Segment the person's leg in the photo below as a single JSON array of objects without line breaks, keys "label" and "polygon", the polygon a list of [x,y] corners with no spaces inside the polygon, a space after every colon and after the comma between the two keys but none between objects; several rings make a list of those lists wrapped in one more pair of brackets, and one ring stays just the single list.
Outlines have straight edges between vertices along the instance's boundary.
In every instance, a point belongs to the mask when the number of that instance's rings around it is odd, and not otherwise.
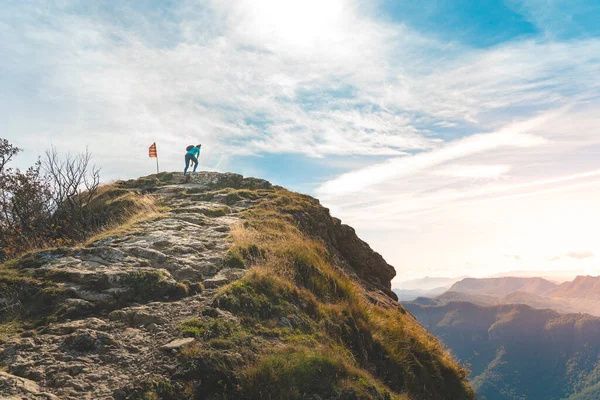
[{"label": "person's leg", "polygon": [[196,172],[196,170],[198,166],[198,159],[194,156],[193,155],[193,159],[194,165],[193,172]]},{"label": "person's leg", "polygon": [[189,154],[186,154],[185,157],[185,161],[184,176],[185,178],[188,169],[189,167],[190,161],[191,159]]}]

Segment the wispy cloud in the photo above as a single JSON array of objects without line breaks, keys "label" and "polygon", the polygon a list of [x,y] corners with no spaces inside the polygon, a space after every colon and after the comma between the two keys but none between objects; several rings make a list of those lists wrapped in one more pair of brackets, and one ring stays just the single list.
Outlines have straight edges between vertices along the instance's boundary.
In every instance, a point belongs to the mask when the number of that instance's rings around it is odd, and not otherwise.
[{"label": "wispy cloud", "polygon": [[594,253],[590,251],[571,251],[564,254],[555,256],[549,258],[549,260],[553,262],[558,261],[565,258],[568,258],[576,260],[582,260],[589,259],[594,257]]},{"label": "wispy cloud", "polygon": [[580,260],[591,258],[595,255],[593,253],[589,251],[575,252],[574,251],[566,254],[567,257],[575,259]]},{"label": "wispy cloud", "polygon": [[[348,173],[324,184],[316,192],[324,196],[336,196],[363,190],[367,187],[380,184],[388,180],[407,176],[444,163],[480,153],[508,147],[529,147],[539,145],[545,142],[543,138],[526,133],[525,130],[535,126],[531,121],[527,121],[506,127],[499,131],[493,133],[473,135],[450,143],[432,151],[410,156],[387,160],[386,162]],[[546,118],[534,118],[535,123],[541,123]]]},{"label": "wispy cloud", "polygon": [[[20,80],[36,78],[40,89],[31,107],[43,111],[49,101],[58,109],[51,123],[42,128],[48,138],[58,142],[66,133],[73,148],[81,147],[84,142],[96,147],[99,156],[125,159],[125,153],[105,152],[101,144],[113,140],[124,140],[124,149],[138,146],[159,136],[166,156],[175,158],[181,142],[200,139],[217,152],[238,155],[273,153],[298,153],[320,158],[330,154],[395,155],[441,147],[443,140],[434,134],[434,129],[497,129],[499,119],[489,114],[503,108],[523,105],[539,107],[560,104],[570,89],[588,93],[598,88],[598,81],[584,80],[585,73],[599,63],[593,56],[600,49],[598,41],[590,40],[570,45],[530,41],[476,51],[458,45],[450,46],[397,23],[379,21],[352,0],[314,1],[283,3],[275,1],[250,2],[242,0],[229,2],[184,2],[158,20],[151,10],[134,10],[122,5],[114,10],[125,17],[116,20],[101,12],[87,14],[70,5],[62,7],[14,3],[2,12],[3,53],[10,61],[3,71]],[[41,131],[28,117],[9,107],[15,127],[9,134],[19,138]],[[490,142],[530,140],[509,135],[477,137],[462,146],[500,146]],[[445,63],[430,69],[428,64],[443,53]],[[147,32],[154,23],[154,30],[164,30],[164,38]],[[14,91],[4,90],[5,96],[14,95]]]},{"label": "wispy cloud", "polygon": [[[181,169],[181,148],[190,143],[203,142],[205,168],[237,169],[240,156],[266,160],[286,153],[311,158],[322,167],[310,182],[324,182],[315,192],[338,214],[364,232],[384,227],[387,234],[401,225],[405,231],[422,233],[421,241],[454,242],[446,237],[428,237],[443,226],[460,226],[471,217],[459,208],[466,207],[481,221],[472,239],[483,247],[500,237],[508,238],[509,222],[522,228],[528,213],[551,207],[545,198],[560,199],[590,212],[592,206],[569,198],[569,193],[594,192],[599,181],[600,115],[600,34],[565,35],[556,14],[558,1],[541,8],[537,0],[502,2],[528,18],[543,34],[513,38],[492,46],[476,47],[392,18],[383,18],[376,9],[382,3],[353,0],[303,1],[251,0],[114,3],[114,7],[72,0],[34,3],[8,0],[0,8],[0,75],[0,115],[7,137],[34,155],[47,143],[59,144],[63,150],[79,150],[89,144],[107,178],[136,176],[149,172],[145,150],[151,142],[158,141],[164,169]],[[528,255],[526,249],[496,249],[501,260],[504,254]],[[394,261],[398,245],[388,244],[383,253]],[[472,249],[456,241],[449,251],[460,248],[466,253]],[[470,237],[471,231],[463,226],[461,233],[447,235]],[[293,177],[282,183],[304,185]],[[532,236],[552,230],[544,226]],[[506,230],[496,236],[487,230]],[[422,245],[414,254],[428,252]],[[399,233],[397,239],[413,240]],[[378,236],[375,243],[388,243]],[[439,259],[422,263],[440,264]],[[343,172],[331,179],[334,170]]]},{"label": "wispy cloud", "polygon": [[453,164],[434,172],[440,175],[445,176],[464,178],[485,179],[498,178],[508,173],[511,169],[510,165],[481,165],[471,164]]}]

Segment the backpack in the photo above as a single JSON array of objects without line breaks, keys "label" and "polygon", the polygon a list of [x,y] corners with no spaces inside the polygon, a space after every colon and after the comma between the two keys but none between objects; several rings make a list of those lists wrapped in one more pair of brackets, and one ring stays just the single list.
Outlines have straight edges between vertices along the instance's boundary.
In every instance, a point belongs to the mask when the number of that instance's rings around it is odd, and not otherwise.
[{"label": "backpack", "polygon": [[188,151],[192,150],[195,146],[194,145],[190,145],[186,147],[186,151]]}]

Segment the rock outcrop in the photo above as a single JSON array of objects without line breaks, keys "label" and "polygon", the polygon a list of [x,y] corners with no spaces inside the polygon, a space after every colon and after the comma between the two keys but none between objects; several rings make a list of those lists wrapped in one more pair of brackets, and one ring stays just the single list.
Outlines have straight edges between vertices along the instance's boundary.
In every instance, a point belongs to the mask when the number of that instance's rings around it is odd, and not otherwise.
[{"label": "rock outcrop", "polygon": [[[256,208],[270,201],[282,190],[263,180],[228,174],[203,172],[195,174],[184,184],[182,174],[166,173],[116,184],[119,188],[136,192],[141,196],[151,196],[162,209],[161,214],[149,219],[142,218],[126,231],[107,232],[80,247],[46,250],[28,255],[3,267],[13,283],[0,287],[4,307],[0,322],[7,324],[14,318],[24,320],[20,328],[0,339],[0,365],[7,371],[0,373],[0,397],[36,399],[125,399],[142,398],[146,392],[157,398],[181,398],[183,392],[200,399],[210,385],[224,384],[223,391],[234,390],[223,382],[239,382],[245,375],[236,372],[241,366],[253,364],[264,349],[289,343],[278,335],[301,334],[314,341],[317,330],[341,328],[320,326],[327,323],[308,303],[315,302],[305,289],[296,289],[306,297],[281,305],[276,298],[273,304],[253,303],[246,297],[218,299],[224,287],[234,282],[242,282],[251,262],[264,256],[260,243],[248,247],[249,256],[244,260],[232,254],[231,230],[246,223],[245,218]],[[403,312],[390,289],[390,281],[396,271],[357,237],[353,229],[334,218],[313,197],[298,195],[299,204],[278,204],[280,212],[306,236],[324,244],[330,261],[340,273],[361,285],[367,298],[387,309]],[[460,398],[472,398],[462,376],[453,372],[451,361],[444,375]],[[261,331],[254,325],[249,329],[243,312],[234,312],[249,305],[257,309],[267,308],[272,314],[262,313]],[[356,345],[363,353],[369,351],[363,341],[383,358],[387,350],[374,338],[360,338]],[[195,351],[204,351],[192,367],[178,355],[185,353],[191,358]],[[356,398],[377,398],[382,392],[377,383],[364,390],[372,394]],[[18,281],[31,295],[19,294],[8,287]],[[251,333],[240,339],[235,331],[242,327]],[[422,393],[443,393],[442,387],[432,387]],[[404,372],[398,371],[400,382],[409,381]],[[369,355],[359,355],[369,369]],[[202,340],[210,340],[210,351],[205,349]],[[379,367],[373,366],[371,373],[379,374]],[[190,378],[190,368],[200,372]],[[6,312],[18,308],[22,314]],[[400,392],[403,384],[391,388]],[[221,357],[218,363],[209,357]],[[341,371],[350,371],[340,363]],[[311,392],[319,399],[319,390]],[[185,382],[197,389],[188,389]]]}]

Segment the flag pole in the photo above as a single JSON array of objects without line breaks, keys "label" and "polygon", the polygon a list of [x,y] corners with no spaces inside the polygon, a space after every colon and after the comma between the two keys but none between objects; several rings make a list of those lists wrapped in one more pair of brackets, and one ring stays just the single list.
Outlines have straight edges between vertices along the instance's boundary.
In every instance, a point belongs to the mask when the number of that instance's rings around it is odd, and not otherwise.
[{"label": "flag pole", "polygon": [[157,174],[159,173],[158,152],[157,154],[156,142],[155,142],[150,146],[149,151],[149,157],[152,158],[156,158],[156,162]]}]

